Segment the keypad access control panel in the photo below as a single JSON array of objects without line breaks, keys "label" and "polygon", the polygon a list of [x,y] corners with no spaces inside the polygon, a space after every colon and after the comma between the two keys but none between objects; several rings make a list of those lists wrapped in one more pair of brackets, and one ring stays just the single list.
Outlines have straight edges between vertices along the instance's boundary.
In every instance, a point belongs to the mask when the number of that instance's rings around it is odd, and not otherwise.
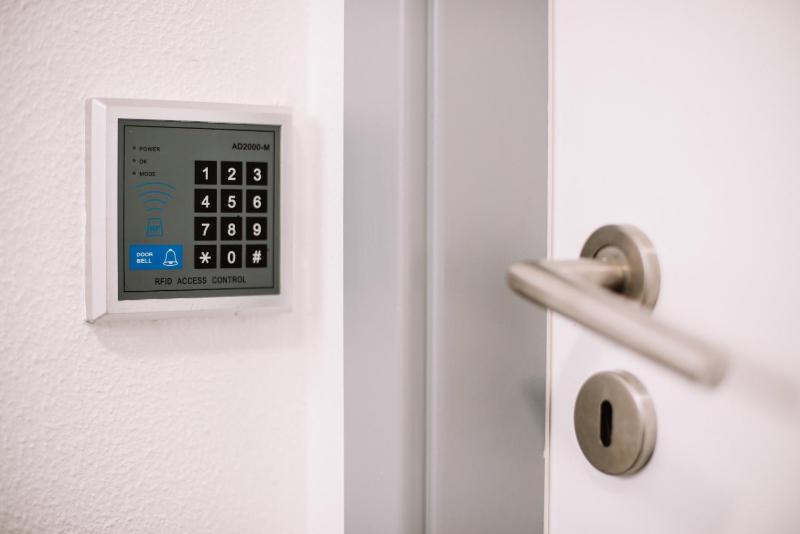
[{"label": "keypad access control panel", "polygon": [[119,300],[154,299],[223,296],[274,295],[280,294],[280,126],[245,124],[119,119],[119,237]]}]

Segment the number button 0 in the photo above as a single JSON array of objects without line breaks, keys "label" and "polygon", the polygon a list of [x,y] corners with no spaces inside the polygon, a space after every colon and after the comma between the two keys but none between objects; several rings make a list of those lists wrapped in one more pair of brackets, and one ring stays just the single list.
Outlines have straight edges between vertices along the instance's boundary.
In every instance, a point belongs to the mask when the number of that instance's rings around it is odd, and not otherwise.
[{"label": "number button 0", "polygon": [[194,224],[194,233],[195,241],[215,241],[217,238],[217,221],[216,217],[196,217]]},{"label": "number button 0", "polygon": [[241,268],[242,262],[241,254],[242,252],[242,245],[221,245],[220,263],[222,268]]},{"label": "number button 0", "polygon": [[216,212],[216,200],[217,193],[215,189],[196,189],[194,193],[194,206],[195,212],[202,213],[211,213]]},{"label": "number button 0", "polygon": [[217,182],[217,161],[195,161],[195,184],[202,185],[215,185]]},{"label": "number button 0", "polygon": [[243,183],[242,170],[242,162],[227,162],[223,161],[221,165],[221,183],[224,185],[240,185]]},{"label": "number button 0", "polygon": [[267,186],[267,162],[247,162],[246,166],[247,172],[247,184],[253,186]]},{"label": "number button 0", "polygon": [[242,212],[242,195],[243,193],[241,189],[222,189],[220,193],[220,198],[221,212],[225,212],[229,213],[234,212]]},{"label": "number button 0", "polygon": [[220,222],[220,232],[222,240],[232,241],[241,240],[242,232],[242,217],[221,217]]},{"label": "number button 0", "polygon": [[247,190],[246,195],[247,202],[246,211],[252,213],[267,213],[267,191]]},{"label": "number button 0", "polygon": [[248,217],[247,220],[246,234],[248,240],[267,240],[267,217],[258,217],[254,218]]}]

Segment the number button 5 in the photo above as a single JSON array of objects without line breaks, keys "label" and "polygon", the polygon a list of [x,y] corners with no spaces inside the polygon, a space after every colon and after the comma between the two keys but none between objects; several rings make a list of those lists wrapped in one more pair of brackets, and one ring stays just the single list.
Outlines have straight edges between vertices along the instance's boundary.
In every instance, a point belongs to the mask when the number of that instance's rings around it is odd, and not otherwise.
[{"label": "number button 5", "polygon": [[241,212],[242,210],[241,204],[242,200],[242,189],[222,189],[220,193],[221,212]]},{"label": "number button 5", "polygon": [[221,183],[224,185],[240,185],[243,183],[242,170],[242,162],[224,162],[221,163]]}]

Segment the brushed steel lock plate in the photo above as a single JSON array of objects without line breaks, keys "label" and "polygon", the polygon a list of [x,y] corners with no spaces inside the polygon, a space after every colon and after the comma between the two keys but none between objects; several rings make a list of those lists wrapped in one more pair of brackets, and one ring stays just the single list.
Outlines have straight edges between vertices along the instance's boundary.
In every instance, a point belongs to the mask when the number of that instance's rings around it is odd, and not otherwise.
[{"label": "brushed steel lock plate", "polygon": [[631,475],[647,464],[655,448],[657,424],[655,410],[651,397],[640,381],[633,375],[625,371],[608,371],[594,374],[581,387],[576,400],[574,412],[574,424],[577,440],[584,455],[595,468],[609,475]]}]

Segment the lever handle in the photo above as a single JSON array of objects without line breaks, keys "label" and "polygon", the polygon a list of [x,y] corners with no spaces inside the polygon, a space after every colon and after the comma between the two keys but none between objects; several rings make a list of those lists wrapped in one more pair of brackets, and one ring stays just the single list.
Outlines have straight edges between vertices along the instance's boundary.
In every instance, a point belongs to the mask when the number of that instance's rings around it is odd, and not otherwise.
[{"label": "lever handle", "polygon": [[690,379],[708,386],[715,386],[722,380],[727,368],[727,357],[713,346],[682,331],[653,319],[648,312],[657,301],[660,273],[654,248],[646,236],[633,226],[613,225],[600,228],[586,241],[580,260],[516,262],[508,269],[508,283],[512,290],[540,306],[551,309],[622,345],[635,351]]}]

